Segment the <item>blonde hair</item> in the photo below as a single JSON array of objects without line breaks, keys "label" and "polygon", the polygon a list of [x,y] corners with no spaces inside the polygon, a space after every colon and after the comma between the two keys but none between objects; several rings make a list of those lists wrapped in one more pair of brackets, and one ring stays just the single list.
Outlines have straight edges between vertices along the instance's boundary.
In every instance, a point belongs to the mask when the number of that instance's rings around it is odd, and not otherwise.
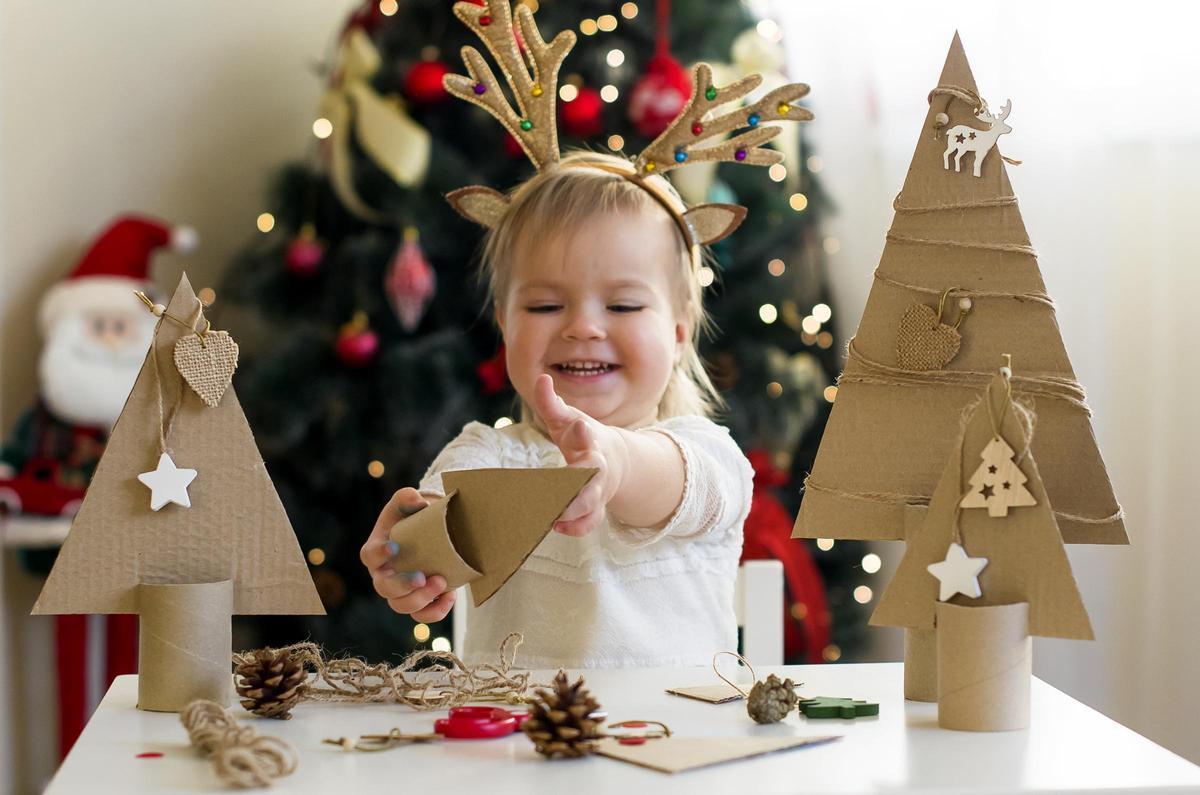
[{"label": "blonde hair", "polygon": [[[658,191],[659,198],[612,170],[633,174],[632,166],[625,159],[601,153],[578,151],[565,155],[558,164],[546,167],[511,191],[508,210],[485,237],[482,267],[496,311],[502,311],[510,285],[510,276],[519,243],[530,229],[548,237],[575,228],[597,214],[627,212],[668,212],[659,202],[668,200],[680,216],[687,207],[669,182],[659,175],[646,178]],[[658,405],[659,419],[694,414],[709,417],[725,406],[710,379],[697,350],[701,334],[711,333],[711,322],[703,306],[702,287],[695,272],[693,250],[680,234],[675,234],[678,256],[672,276],[674,287],[673,304],[677,320],[685,324],[690,337],[673,371]],[[528,421],[532,414],[522,401],[522,421]]]}]

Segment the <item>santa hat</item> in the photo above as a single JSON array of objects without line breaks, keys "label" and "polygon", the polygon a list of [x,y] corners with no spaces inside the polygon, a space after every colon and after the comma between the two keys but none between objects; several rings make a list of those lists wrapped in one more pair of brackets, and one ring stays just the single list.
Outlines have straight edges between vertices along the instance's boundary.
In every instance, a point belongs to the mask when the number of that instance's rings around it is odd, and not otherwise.
[{"label": "santa hat", "polygon": [[159,248],[169,245],[173,250],[188,251],[195,247],[197,236],[194,229],[184,226],[171,228],[162,222],[148,217],[124,216],[116,220],[98,237],[68,278],[51,287],[43,297],[39,310],[39,327],[44,335],[58,318],[90,309],[108,309],[125,306],[136,308],[142,306],[133,292],[150,287],[148,272],[150,255]]}]

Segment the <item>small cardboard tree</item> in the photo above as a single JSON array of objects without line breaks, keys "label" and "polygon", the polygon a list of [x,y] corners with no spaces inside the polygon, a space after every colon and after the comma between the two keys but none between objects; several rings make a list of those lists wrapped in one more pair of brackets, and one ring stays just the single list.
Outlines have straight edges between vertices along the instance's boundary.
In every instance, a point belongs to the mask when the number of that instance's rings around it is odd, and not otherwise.
[{"label": "small cardboard tree", "polygon": [[158,325],[154,341],[54,567],[33,610],[34,614],[95,613],[138,613],[141,618],[139,657],[139,708],[175,712],[197,697],[228,704],[231,691],[231,614],[324,614],[300,547],[263,463],[230,381],[238,350],[227,334],[208,330],[202,307],[184,275]]},{"label": "small cardboard tree", "polygon": [[[1002,353],[1011,352],[1022,368],[1011,384],[1017,397],[1034,399],[1039,420],[1034,449],[1062,538],[1067,543],[1128,544],[1123,518],[1093,434],[1083,392],[1075,377],[1001,156],[994,142],[1008,127],[1010,103],[998,114],[989,113],[981,101],[961,43],[956,33],[921,131],[869,297],[846,363],[792,537],[873,540],[910,540],[921,526],[950,449],[958,440],[961,410],[982,394]],[[915,629],[906,635],[905,691],[907,697],[932,701],[935,678],[933,632]],[[958,308],[957,323],[942,315],[946,303]]]},{"label": "small cardboard tree", "polygon": [[[936,624],[938,721],[945,728],[992,730],[1022,728],[1028,724],[1031,653],[1029,635],[1090,640],[1094,636],[1066,555],[1051,502],[1030,450],[1034,425],[1033,411],[1012,399],[1008,373],[994,376],[985,395],[963,413],[968,420],[947,461],[920,531],[910,538],[898,570],[876,607],[871,624],[932,630]],[[1006,505],[1002,513],[980,496],[974,477],[967,478],[968,463],[987,450],[1006,450],[1029,499]],[[996,485],[1004,493],[1003,481]]]}]

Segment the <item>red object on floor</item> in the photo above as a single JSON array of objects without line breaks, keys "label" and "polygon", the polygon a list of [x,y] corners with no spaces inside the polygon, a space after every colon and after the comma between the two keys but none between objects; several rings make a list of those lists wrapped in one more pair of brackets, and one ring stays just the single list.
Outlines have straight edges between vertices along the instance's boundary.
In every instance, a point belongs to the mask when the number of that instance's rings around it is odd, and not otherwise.
[{"label": "red object on floor", "polygon": [[163,757],[163,752],[143,752],[138,754],[137,754],[135,758],[159,758]]}]

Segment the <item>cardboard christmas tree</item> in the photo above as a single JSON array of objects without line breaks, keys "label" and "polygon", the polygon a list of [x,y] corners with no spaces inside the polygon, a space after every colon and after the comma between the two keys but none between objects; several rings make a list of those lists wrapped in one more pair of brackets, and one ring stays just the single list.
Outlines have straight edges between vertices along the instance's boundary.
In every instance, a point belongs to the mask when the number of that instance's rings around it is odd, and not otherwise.
[{"label": "cardboard christmas tree", "polygon": [[[1002,354],[1009,352],[1022,367],[1011,383],[1016,398],[1032,401],[1039,420],[1032,451],[1065,543],[1128,544],[1123,518],[1093,434],[1083,389],[1075,377],[996,139],[1009,130],[1010,102],[993,114],[980,97],[957,33],[930,103],[860,324],[850,344],[836,399],[805,493],[793,537],[877,540],[910,540],[920,527],[950,451],[958,439],[962,409],[982,395]],[[917,630],[906,638],[906,696],[932,699],[934,638],[931,631]]]},{"label": "cardboard christmas tree", "polygon": [[1029,444],[1036,438],[1034,416],[1026,403],[1013,400],[1007,367],[991,381],[985,395],[965,410],[958,441],[952,447],[921,529],[910,539],[897,572],[878,603],[870,623],[932,630],[936,626],[939,723],[946,728],[985,730],[1024,728],[1028,723],[1031,635],[1088,640],[1094,637],[1056,523],[1052,500],[1048,496]]},{"label": "cardboard christmas tree", "polygon": [[184,275],[167,307],[154,308],[161,317],[153,342],[64,545],[32,613],[138,613],[141,618],[139,658],[139,708],[174,712],[196,697],[228,703],[231,687],[231,614],[324,614],[298,543],[264,465],[230,382],[238,349],[226,333],[209,329],[201,304]]}]

